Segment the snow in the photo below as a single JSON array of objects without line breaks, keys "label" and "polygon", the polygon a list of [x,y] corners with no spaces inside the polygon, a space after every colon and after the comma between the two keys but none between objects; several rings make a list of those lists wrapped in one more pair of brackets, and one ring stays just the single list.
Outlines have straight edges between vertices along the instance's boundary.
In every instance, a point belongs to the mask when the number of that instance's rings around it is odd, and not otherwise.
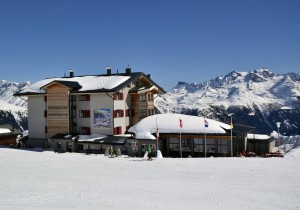
[{"label": "snow", "polygon": [[266,140],[270,139],[270,136],[269,135],[259,134],[247,134],[247,138],[250,139],[262,140]]},{"label": "snow", "polygon": [[[223,134],[227,132],[223,129],[230,129],[230,125],[219,122],[211,119],[205,118],[208,122],[208,126],[209,127],[205,128],[204,123],[204,117],[193,116],[180,114],[168,114],[160,114],[149,116],[143,119],[127,131],[135,133],[135,139],[155,139],[157,138],[151,134],[156,133],[157,128],[159,129],[159,133],[197,133],[218,134]],[[183,124],[182,128],[180,128],[179,123],[180,119],[182,120]]]},{"label": "snow", "polygon": [[93,141],[107,137],[106,135],[98,134],[93,134],[89,135],[77,135],[79,136],[78,141],[79,142],[84,141],[88,141],[93,142]]},{"label": "snow", "polygon": [[8,133],[12,133],[11,132],[9,129],[5,128],[0,128],[0,134]]},{"label": "snow", "polygon": [[101,89],[112,89],[116,87],[124,82],[130,78],[129,76],[83,76],[81,77],[61,78],[51,78],[42,80],[35,83],[31,85],[27,88],[21,91],[20,93],[24,93],[28,92],[33,93],[44,93],[45,91],[41,89],[40,88],[56,80],[57,81],[71,81],[78,82],[81,87],[80,91],[96,90]]},{"label": "snow", "polygon": [[163,158],[150,161],[140,158],[109,158],[102,155],[89,155],[74,153],[66,153],[60,154],[49,151],[30,151],[5,148],[0,148],[0,166],[1,170],[0,177],[0,197],[1,209],[100,209],[104,210],[123,209],[158,209],[209,209],[220,210],[226,209],[231,210],[242,209],[279,210],[284,209],[295,210],[300,208],[300,182],[299,178],[300,170],[300,159],[272,158],[191,158]]},{"label": "snow", "polygon": [[291,159],[300,159],[300,147],[296,147],[298,148],[291,149],[288,153],[284,155],[284,158]]},{"label": "snow", "polygon": [[289,74],[275,75],[267,69],[258,69],[258,70],[247,72],[232,72],[224,76],[213,79],[199,84],[195,83],[188,84],[184,82],[179,82],[177,86],[173,88],[171,92],[165,94],[155,98],[155,104],[161,113],[174,112],[179,112],[188,109],[194,110],[195,109],[204,110],[208,108],[208,106],[222,106],[226,109],[229,107],[235,105],[248,107],[255,114],[255,110],[254,106],[257,105],[260,110],[264,111],[271,104],[277,104],[283,108],[281,109],[289,109],[293,108],[293,104],[299,100],[295,97],[300,95],[300,83],[297,79],[299,76],[290,77]]}]

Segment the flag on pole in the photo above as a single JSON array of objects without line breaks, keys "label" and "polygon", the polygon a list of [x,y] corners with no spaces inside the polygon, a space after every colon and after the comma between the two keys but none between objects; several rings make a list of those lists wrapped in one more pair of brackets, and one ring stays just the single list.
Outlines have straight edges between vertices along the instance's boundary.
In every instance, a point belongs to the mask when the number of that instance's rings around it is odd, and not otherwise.
[{"label": "flag on pole", "polygon": [[234,126],[232,118],[231,119],[231,125],[230,123],[231,128],[231,130]]},{"label": "flag on pole", "polygon": [[208,122],[204,117],[204,125],[207,129],[208,126]]},{"label": "flag on pole", "polygon": [[179,120],[179,124],[181,129],[183,127],[183,123],[180,117]]}]

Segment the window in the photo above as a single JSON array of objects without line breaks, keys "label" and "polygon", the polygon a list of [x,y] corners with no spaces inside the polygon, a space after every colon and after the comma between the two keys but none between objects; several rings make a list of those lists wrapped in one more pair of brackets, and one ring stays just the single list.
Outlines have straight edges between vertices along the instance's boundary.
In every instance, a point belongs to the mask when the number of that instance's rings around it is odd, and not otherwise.
[{"label": "window", "polygon": [[153,94],[151,93],[149,94],[148,95],[148,101],[153,101]]},{"label": "window", "polygon": [[203,151],[203,144],[204,140],[200,138],[195,138],[194,141],[194,152],[202,153]]},{"label": "window", "polygon": [[113,95],[113,100],[123,100],[123,96],[124,97],[122,92],[118,92],[114,94]]},{"label": "window", "polygon": [[147,109],[139,109],[139,117],[146,117],[147,115]]},{"label": "window", "polygon": [[90,135],[90,127],[81,127],[80,130],[80,134],[86,135]]},{"label": "window", "polygon": [[123,117],[124,117],[124,110],[114,110],[114,118]]},{"label": "window", "polygon": [[215,139],[206,139],[206,151],[208,154],[209,152],[211,156],[212,155],[216,153],[216,150]]},{"label": "window", "polygon": [[150,116],[154,114],[154,109],[148,109],[148,116]]},{"label": "window", "polygon": [[228,145],[227,147],[228,141],[223,139],[218,139],[218,153],[221,154],[219,155],[224,154],[222,155],[227,154],[228,150],[227,152]]},{"label": "window", "polygon": [[72,109],[76,108],[76,95],[71,95],[71,100],[70,101],[71,103],[70,104]]},{"label": "window", "polygon": [[140,94],[139,97],[139,101],[146,101],[146,94]]},{"label": "window", "polygon": [[79,97],[79,101],[90,101],[90,95],[88,94],[84,94],[86,95],[80,95]]},{"label": "window", "polygon": [[79,113],[79,117],[82,118],[90,118],[90,110],[80,110]]},{"label": "window", "polygon": [[114,135],[117,135],[122,134],[122,128],[120,125],[119,127],[115,127],[114,130]]}]

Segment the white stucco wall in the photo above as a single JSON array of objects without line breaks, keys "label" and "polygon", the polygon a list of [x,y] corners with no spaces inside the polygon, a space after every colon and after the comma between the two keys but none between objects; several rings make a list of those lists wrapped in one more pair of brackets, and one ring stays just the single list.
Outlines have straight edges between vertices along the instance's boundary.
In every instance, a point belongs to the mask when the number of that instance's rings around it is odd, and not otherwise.
[{"label": "white stucco wall", "polygon": [[[90,121],[91,133],[95,133],[109,135],[113,135],[113,126],[114,128],[113,119],[113,114],[114,106],[112,96],[112,94],[106,95],[106,93],[99,93],[97,94],[91,94],[90,97],[90,108],[91,116]],[[112,124],[111,123],[111,128],[94,128],[94,110],[97,109],[110,109]]]},{"label": "white stucco wall", "polygon": [[[126,126],[130,125],[129,124],[129,117],[126,117],[126,109],[130,109],[130,103],[129,105],[128,101],[131,102],[130,95],[128,93],[128,92],[130,88],[127,87],[123,89],[123,95],[124,99],[122,100],[115,100],[114,103],[114,109],[117,110],[119,109],[124,110],[124,117],[116,118],[114,120],[114,127],[118,127],[121,126],[122,128],[122,132],[123,134],[126,130]],[[129,98],[127,97],[129,96]]]},{"label": "white stucco wall", "polygon": [[44,96],[28,96],[28,122],[29,138],[38,139],[47,139],[45,131],[46,121],[47,120],[44,116],[44,112],[46,109],[46,102],[44,102]]}]

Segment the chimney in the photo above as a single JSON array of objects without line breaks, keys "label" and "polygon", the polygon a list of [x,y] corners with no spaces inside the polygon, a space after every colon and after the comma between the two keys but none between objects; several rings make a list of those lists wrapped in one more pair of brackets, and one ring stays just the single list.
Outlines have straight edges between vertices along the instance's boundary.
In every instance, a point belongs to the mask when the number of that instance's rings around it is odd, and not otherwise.
[{"label": "chimney", "polygon": [[151,78],[151,74],[147,74],[147,77],[150,78]]},{"label": "chimney", "polygon": [[107,71],[107,75],[110,76],[111,74],[111,67],[108,66],[106,69]]},{"label": "chimney", "polygon": [[69,72],[69,76],[70,78],[74,77],[74,73],[73,69],[70,69]]},{"label": "chimney", "polygon": [[128,77],[131,73],[131,68],[129,64],[128,67],[126,69],[126,74]]}]

